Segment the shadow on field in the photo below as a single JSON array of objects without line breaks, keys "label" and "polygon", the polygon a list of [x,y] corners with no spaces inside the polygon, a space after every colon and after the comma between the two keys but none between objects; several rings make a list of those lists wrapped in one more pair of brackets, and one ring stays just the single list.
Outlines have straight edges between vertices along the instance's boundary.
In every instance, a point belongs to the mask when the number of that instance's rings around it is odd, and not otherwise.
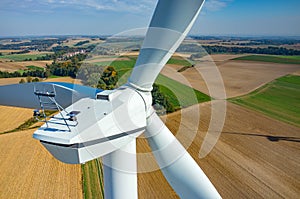
[{"label": "shadow on field", "polygon": [[266,138],[270,141],[275,142],[283,141],[296,142],[300,142],[300,138],[299,137],[295,137],[279,136],[265,135],[254,133],[249,133],[233,132],[223,132],[221,133],[226,134],[238,135],[249,136],[264,137]]}]

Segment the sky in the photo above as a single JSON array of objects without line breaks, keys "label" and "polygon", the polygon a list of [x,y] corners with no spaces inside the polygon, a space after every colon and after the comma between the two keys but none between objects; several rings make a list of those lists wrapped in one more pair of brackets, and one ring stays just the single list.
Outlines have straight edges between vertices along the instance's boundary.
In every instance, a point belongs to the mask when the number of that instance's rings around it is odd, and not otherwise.
[{"label": "sky", "polygon": [[[7,36],[62,35],[113,35],[118,33],[136,28],[143,28],[147,27],[149,23],[156,4],[158,0],[0,0],[0,36]],[[194,35],[204,35],[213,36],[217,35],[238,36],[300,36],[300,0],[206,0],[202,10],[190,33]]]}]

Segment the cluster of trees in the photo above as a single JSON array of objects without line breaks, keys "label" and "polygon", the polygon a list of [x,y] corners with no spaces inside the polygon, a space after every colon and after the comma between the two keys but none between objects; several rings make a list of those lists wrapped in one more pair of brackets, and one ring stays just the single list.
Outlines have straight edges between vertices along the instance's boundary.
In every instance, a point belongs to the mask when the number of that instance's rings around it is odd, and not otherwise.
[{"label": "cluster of trees", "polygon": [[35,60],[39,61],[48,60],[53,60],[57,57],[56,56],[55,54],[45,54],[47,55],[40,56],[35,59]]},{"label": "cluster of trees", "polygon": [[32,76],[27,76],[29,77],[26,77],[26,79],[21,79],[19,82],[20,84],[28,82],[27,83],[35,82],[39,82],[40,81],[39,78],[35,77],[35,78],[30,77]]},{"label": "cluster of trees", "polygon": [[81,80],[84,84],[93,87],[97,87],[97,86],[99,79],[100,78],[103,71],[103,67],[102,67],[95,65],[87,63],[83,63],[85,64],[82,64],[78,72],[77,73],[77,78]]},{"label": "cluster of trees", "polygon": [[82,80],[85,85],[106,90],[110,90],[115,88],[119,79],[118,74],[114,67],[112,66],[107,66],[104,68],[99,66],[88,64],[84,64],[80,69],[78,72],[77,77],[78,79]]},{"label": "cluster of trees", "polygon": [[98,88],[106,90],[110,90],[115,88],[118,81],[118,77],[117,72],[114,67],[110,66],[107,66],[101,75],[101,76],[98,82],[97,87]]},{"label": "cluster of trees", "polygon": [[86,55],[84,54],[79,54],[69,58],[69,60],[62,62],[58,62],[54,61],[51,65],[47,65],[46,72],[47,76],[50,74],[58,76],[69,76],[75,78],[77,73],[77,72],[81,65],[81,61],[82,61],[85,59]]},{"label": "cluster of trees", "polygon": [[174,112],[175,110],[174,106],[170,101],[168,97],[161,92],[159,86],[157,84],[153,84],[153,90],[151,91],[153,100],[152,103],[152,105],[156,105],[158,104],[163,107],[166,111],[168,113]]}]

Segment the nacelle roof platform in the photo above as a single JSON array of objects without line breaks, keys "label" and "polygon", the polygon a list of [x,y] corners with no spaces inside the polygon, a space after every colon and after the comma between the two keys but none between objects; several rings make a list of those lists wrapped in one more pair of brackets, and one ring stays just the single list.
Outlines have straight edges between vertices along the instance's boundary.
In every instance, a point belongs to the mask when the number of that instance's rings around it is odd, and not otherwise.
[{"label": "nacelle roof platform", "polygon": [[[54,156],[58,159],[66,163],[76,164],[85,162],[112,152],[127,144],[134,139],[144,131],[146,126],[146,114],[145,103],[141,95],[133,89],[125,86],[113,91],[105,91],[97,94],[94,99],[88,98],[81,99],[60,113],[55,115],[49,120],[33,134],[34,138],[39,140],[50,152]],[[76,121],[69,118],[76,117]],[[64,121],[64,118],[67,122],[67,125]]]}]

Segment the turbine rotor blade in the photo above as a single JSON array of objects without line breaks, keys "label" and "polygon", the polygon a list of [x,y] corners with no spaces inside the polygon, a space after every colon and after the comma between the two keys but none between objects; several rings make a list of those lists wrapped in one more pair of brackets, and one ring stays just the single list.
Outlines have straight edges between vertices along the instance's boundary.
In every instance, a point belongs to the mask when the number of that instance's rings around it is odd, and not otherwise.
[{"label": "turbine rotor blade", "polygon": [[189,32],[200,11],[203,4],[204,0],[160,0],[157,5],[151,21],[142,47],[140,51],[140,54],[130,77],[128,81],[131,85],[141,90],[148,91],[152,89],[152,85],[161,70]]},{"label": "turbine rotor blade", "polygon": [[181,198],[221,198],[221,197],[213,185],[205,174],[194,160],[180,143],[164,124],[156,114],[157,113],[153,113],[147,120],[147,125],[145,134],[150,145],[153,153],[165,177],[169,183],[176,192]]}]

